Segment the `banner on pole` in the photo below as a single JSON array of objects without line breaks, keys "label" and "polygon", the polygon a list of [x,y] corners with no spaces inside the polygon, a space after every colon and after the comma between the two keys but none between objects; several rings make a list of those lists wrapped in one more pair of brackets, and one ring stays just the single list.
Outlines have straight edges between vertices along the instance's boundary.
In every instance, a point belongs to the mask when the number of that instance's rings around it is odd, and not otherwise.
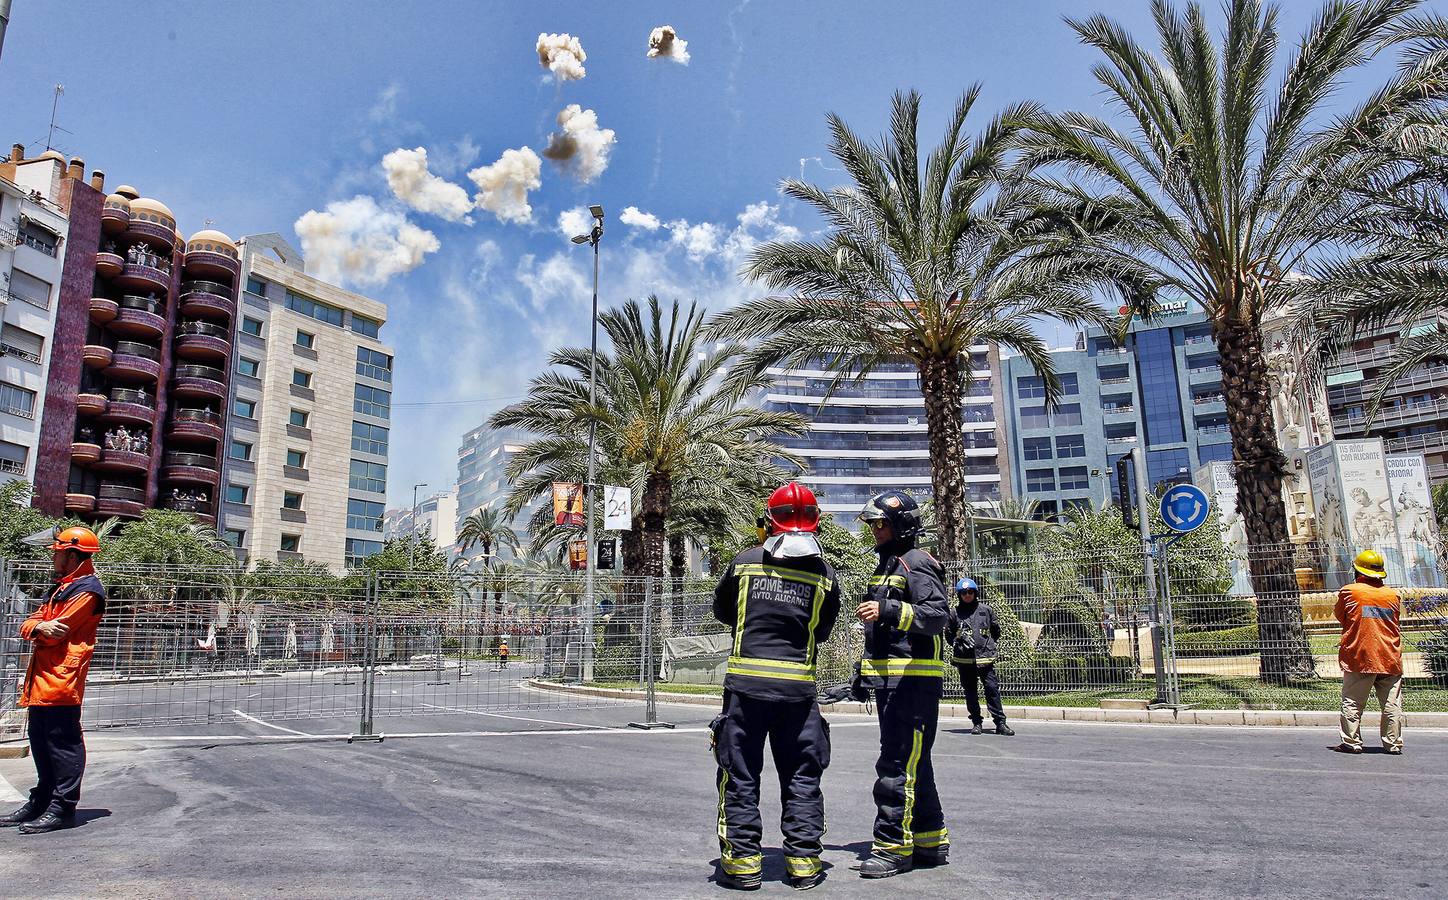
[{"label": "banner on pole", "polygon": [[585,524],[584,503],[584,489],[581,483],[554,482],[552,486],[554,518],[555,524],[580,527]]},{"label": "banner on pole", "polygon": [[596,563],[596,570],[614,570],[616,563],[616,541],[612,537],[598,540]]},{"label": "banner on pole", "polygon": [[583,570],[587,568],[588,545],[586,540],[578,540],[569,542],[569,562],[571,570]]},{"label": "banner on pole", "polygon": [[627,487],[605,486],[605,513],[604,526],[605,530],[631,530],[632,517],[631,502],[631,490]]}]

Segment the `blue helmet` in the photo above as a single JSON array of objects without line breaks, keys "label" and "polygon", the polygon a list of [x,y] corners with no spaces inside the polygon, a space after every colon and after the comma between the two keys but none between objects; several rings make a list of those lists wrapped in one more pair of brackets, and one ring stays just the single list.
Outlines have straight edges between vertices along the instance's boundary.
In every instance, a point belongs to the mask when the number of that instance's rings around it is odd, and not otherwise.
[{"label": "blue helmet", "polygon": [[958,595],[963,592],[968,590],[976,592],[979,597],[980,590],[976,581],[967,577],[963,577],[955,583],[955,593]]}]

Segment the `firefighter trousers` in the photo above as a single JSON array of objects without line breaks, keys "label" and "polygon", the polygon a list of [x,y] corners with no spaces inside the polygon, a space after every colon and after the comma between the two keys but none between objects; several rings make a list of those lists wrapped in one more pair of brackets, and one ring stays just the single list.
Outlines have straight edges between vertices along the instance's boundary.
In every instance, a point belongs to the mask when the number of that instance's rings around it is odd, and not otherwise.
[{"label": "firefighter trousers", "polygon": [[723,700],[723,712],[711,723],[716,761],[718,799],[717,824],[722,869],[730,875],[745,875],[762,872],[762,821],[758,807],[764,743],[768,738],[781,788],[783,846],[788,874],[798,877],[821,871],[820,856],[825,825],[821,778],[830,761],[829,730],[815,700],[787,701],[764,700],[726,690]]},{"label": "firefighter trousers", "polygon": [[970,719],[974,724],[979,725],[983,722],[978,686],[984,690],[988,710],[992,719],[998,726],[1005,723],[1006,717],[1004,712],[997,674],[993,664],[964,664],[957,665]]},{"label": "firefighter trousers", "polygon": [[877,809],[872,848],[872,853],[911,856],[917,849],[931,851],[948,846],[948,834],[936,785],[931,752],[936,734],[941,688],[938,678],[933,684],[910,685],[875,691],[881,738],[880,755],[876,764],[877,779],[873,790]]}]

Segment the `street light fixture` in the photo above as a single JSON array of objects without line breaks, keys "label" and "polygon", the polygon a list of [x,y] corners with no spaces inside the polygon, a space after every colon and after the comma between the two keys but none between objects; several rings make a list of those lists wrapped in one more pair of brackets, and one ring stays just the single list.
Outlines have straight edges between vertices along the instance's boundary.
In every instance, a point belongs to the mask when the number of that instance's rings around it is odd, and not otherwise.
[{"label": "street light fixture", "polygon": [[418,529],[417,524],[417,494],[418,488],[427,486],[427,483],[418,483],[413,486],[413,492],[410,523],[409,560],[409,573],[414,567],[414,556]]},{"label": "street light fixture", "polygon": [[583,613],[583,682],[593,681],[594,615],[596,604],[594,592],[595,557],[595,525],[593,513],[596,475],[595,447],[596,421],[591,412],[595,405],[599,268],[599,245],[603,232],[604,211],[602,206],[594,204],[588,208],[595,221],[589,233],[572,237],[573,244],[590,244],[593,250],[594,266],[591,325],[589,396],[590,411],[587,482],[585,486],[586,546],[585,587],[585,603]]}]

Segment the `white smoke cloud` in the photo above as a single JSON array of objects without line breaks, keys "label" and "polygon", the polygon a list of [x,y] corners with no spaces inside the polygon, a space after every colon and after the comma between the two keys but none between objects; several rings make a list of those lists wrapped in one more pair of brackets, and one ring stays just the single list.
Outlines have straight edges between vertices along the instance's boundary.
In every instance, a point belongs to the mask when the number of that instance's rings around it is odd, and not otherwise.
[{"label": "white smoke cloud", "polygon": [[409,222],[403,212],[382,209],[370,196],[358,195],[349,200],[329,203],[324,211],[311,210],[301,216],[294,225],[311,273],[323,280],[367,286],[382,285],[393,277],[413,270],[423,262],[426,255],[437,251],[441,247],[434,234]]},{"label": "white smoke cloud", "polygon": [[395,197],[416,211],[437,215],[449,221],[469,221],[468,214],[473,205],[465,189],[429,172],[426,148],[419,147],[413,150],[397,149],[383,157],[382,164],[389,185]]},{"label": "white smoke cloud", "polygon": [[623,224],[651,231],[659,229],[662,225],[660,219],[655,215],[641,211],[635,206],[629,206],[624,208],[620,215],[620,220]]},{"label": "white smoke cloud", "polygon": [[687,49],[687,41],[678,38],[675,30],[672,25],[663,25],[652,30],[649,37],[649,48],[647,52],[647,58],[655,58],[668,59],[680,64],[687,65],[691,59]]},{"label": "white smoke cloud", "polygon": [[574,81],[584,79],[586,72],[583,64],[587,57],[578,38],[566,33],[540,33],[536,46],[541,66],[550,71],[557,81]]},{"label": "white smoke cloud", "polygon": [[497,162],[471,170],[467,175],[478,188],[476,203],[479,208],[492,212],[502,222],[526,223],[532,221],[532,209],[528,202],[528,192],[541,187],[541,160],[530,147],[505,150]]},{"label": "white smoke cloud", "polygon": [[583,110],[579,104],[570,104],[558,114],[557,120],[562,130],[551,134],[542,155],[559,164],[560,168],[584,183],[594,180],[606,170],[616,133],[611,129],[600,128],[595,110]]},{"label": "white smoke cloud", "polygon": [[558,228],[567,239],[577,235],[589,233],[592,227],[592,217],[588,210],[582,206],[562,211],[558,218]]}]

